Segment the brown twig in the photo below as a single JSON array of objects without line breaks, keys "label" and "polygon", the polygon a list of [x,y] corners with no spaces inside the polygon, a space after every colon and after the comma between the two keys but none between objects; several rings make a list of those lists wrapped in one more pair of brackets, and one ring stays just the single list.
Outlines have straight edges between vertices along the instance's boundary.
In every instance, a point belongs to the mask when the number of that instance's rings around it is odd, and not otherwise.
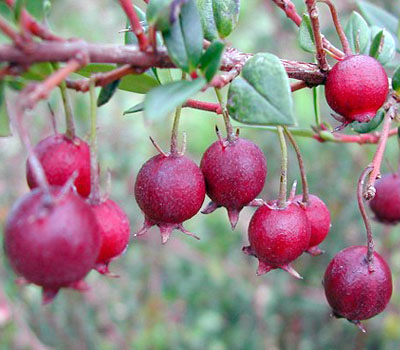
[{"label": "brown twig", "polygon": [[186,101],[186,103],[182,106],[206,111],[212,112],[218,114],[222,114],[222,109],[220,105],[216,103],[212,103],[190,99]]},{"label": "brown twig", "polygon": [[146,51],[149,47],[149,42],[147,37],[141,24],[137,14],[131,1],[132,0],[119,0],[119,2],[121,6],[126,14],[131,25],[132,30],[133,32],[136,36],[138,40],[140,50],[142,51]]},{"label": "brown twig", "polygon": [[329,67],[323,45],[322,36],[320,30],[319,18],[319,14],[318,10],[316,6],[316,0],[306,0],[307,9],[310,17],[313,34],[316,48],[316,57],[318,62],[319,68],[323,71],[328,71]]}]

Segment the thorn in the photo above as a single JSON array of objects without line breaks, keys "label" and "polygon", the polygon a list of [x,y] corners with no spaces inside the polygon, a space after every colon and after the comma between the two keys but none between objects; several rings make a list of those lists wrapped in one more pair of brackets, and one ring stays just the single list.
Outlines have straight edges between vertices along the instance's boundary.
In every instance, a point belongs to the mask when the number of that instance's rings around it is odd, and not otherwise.
[{"label": "thorn", "polygon": [[222,136],[220,131],[217,125],[215,125],[215,129],[216,131],[217,137],[222,148],[224,149],[226,147]]},{"label": "thorn", "polygon": [[159,153],[165,157],[168,157],[169,155],[169,154],[164,152],[161,148],[151,136],[149,136],[150,140],[155,148],[156,148]]},{"label": "thorn", "polygon": [[273,269],[275,269],[276,268],[264,262],[260,261],[259,260],[258,270],[257,268],[256,275],[259,276],[267,273]]},{"label": "thorn", "polygon": [[279,266],[279,267],[284,270],[286,271],[292,276],[298,279],[303,279],[303,277],[295,270],[294,269],[290,264],[285,264],[287,265]]},{"label": "thorn", "polygon": [[366,330],[362,324],[359,320],[347,320],[350,322],[356,325],[361,331],[361,332],[366,333]]},{"label": "thorn", "polygon": [[334,129],[332,132],[333,133],[340,131],[347,127],[349,124],[349,122],[343,122],[343,123],[335,128]]},{"label": "thorn", "polygon": [[240,210],[227,208],[228,215],[232,230],[234,230],[237,224],[239,217]]},{"label": "thorn", "polygon": [[297,179],[296,181],[295,179],[292,185],[292,186],[288,200],[290,202],[292,202],[296,194],[297,183]]},{"label": "thorn", "polygon": [[200,240],[200,237],[199,237],[193,233],[185,229],[181,223],[178,227],[179,230],[185,234],[198,240]]},{"label": "thorn", "polygon": [[64,185],[62,187],[58,196],[58,199],[62,199],[72,188],[75,192],[76,189],[74,185],[74,183],[76,179],[78,176],[78,172],[79,171],[75,170]]},{"label": "thorn", "polygon": [[58,293],[59,289],[52,289],[42,288],[42,305],[46,305],[52,302]]},{"label": "thorn", "polygon": [[214,202],[212,201],[210,202],[209,202],[205,208],[200,212],[203,214],[209,214],[213,212],[218,208],[221,207]]},{"label": "thorn", "polygon": [[313,256],[317,256],[325,253],[325,251],[320,249],[318,246],[314,246],[309,248],[306,250],[306,254],[307,253]]},{"label": "thorn", "polygon": [[111,278],[119,278],[120,276],[114,273],[110,272],[109,267],[109,262],[105,263],[97,263],[95,267],[96,271],[97,271],[101,274]]}]

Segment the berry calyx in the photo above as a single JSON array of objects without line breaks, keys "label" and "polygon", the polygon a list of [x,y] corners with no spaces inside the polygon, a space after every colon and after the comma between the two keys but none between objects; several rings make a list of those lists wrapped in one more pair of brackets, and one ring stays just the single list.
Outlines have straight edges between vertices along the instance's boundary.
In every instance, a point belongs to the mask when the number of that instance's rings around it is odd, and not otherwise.
[{"label": "berry calyx", "polygon": [[117,276],[110,273],[108,265],[111,261],[121,255],[126,249],[128,245],[130,236],[130,223],[128,218],[124,211],[120,207],[119,205],[110,199],[108,199],[99,204],[91,206],[98,223],[101,240],[101,246],[99,254],[96,261],[96,270],[104,275]]},{"label": "berry calyx", "polygon": [[15,272],[20,275],[27,281],[43,288],[43,303],[50,302],[55,296],[60,288],[69,287],[81,289],[82,285],[81,281],[94,266],[98,255],[101,243],[96,220],[91,208],[83,199],[71,191],[62,190],[58,187],[50,187],[52,198],[50,203],[41,189],[35,189],[16,202],[8,217],[5,228],[4,246],[5,252]]},{"label": "berry calyx", "polygon": [[392,280],[390,268],[385,261],[378,253],[374,252],[373,257],[373,271],[371,272],[368,267],[367,254],[367,248],[364,246],[352,246],[342,250],[334,256],[327,268],[324,277],[323,283],[327,300],[333,311],[333,315],[337,317],[342,317],[357,325],[363,330],[360,321],[368,319],[378,314],[383,311],[389,302],[392,294]]},{"label": "berry calyx", "polygon": [[169,155],[159,154],[148,160],[142,167],[137,176],[135,186],[135,197],[138,204],[145,216],[145,221],[143,227],[136,235],[141,235],[147,232],[151,226],[155,225],[159,226],[163,245],[167,242],[173,229],[178,229],[184,233],[198,239],[198,237],[184,228],[182,223],[195,215],[199,210],[205,198],[205,186],[203,174],[197,165],[187,157],[182,155]]},{"label": "berry calyx", "polygon": [[271,270],[280,268],[288,272],[293,276],[300,279],[302,278],[293,268],[290,263],[298,257],[309,247],[310,237],[310,224],[304,209],[295,203],[289,203],[285,208],[279,209],[274,202],[268,205],[264,205],[258,208],[251,219],[248,230],[249,246],[243,248],[243,253],[255,256],[259,261],[257,275],[265,274]]},{"label": "berry calyx", "polygon": [[[43,168],[49,184],[55,186],[63,186],[76,170],[77,176],[74,182],[77,191],[81,196],[86,197],[90,194],[91,185],[90,182],[90,152],[89,145],[80,138],[76,137],[72,140],[63,134],[56,134],[48,137],[39,142],[33,149]],[[27,165],[27,180],[28,186],[32,189],[38,187],[38,185],[28,160]]]},{"label": "berry calyx", "polygon": [[347,124],[354,121],[363,122],[367,122],[371,120],[385,101],[388,93],[388,77],[382,65],[375,58],[365,55],[350,55],[334,65],[327,77],[325,87],[325,94],[327,102],[332,109],[343,117],[343,124]]},{"label": "berry calyx", "polygon": [[383,223],[392,224],[397,224],[400,220],[400,178],[399,174],[394,173],[392,174],[387,174],[383,175],[381,179],[376,180],[375,185],[376,192],[374,197],[369,203],[371,209],[375,215],[375,218],[379,221]]},{"label": "berry calyx", "polygon": [[233,142],[229,142],[221,140],[215,142],[206,150],[201,161],[200,166],[204,176],[206,184],[206,190],[207,194],[212,200],[203,212],[207,214],[212,212],[219,207],[226,207],[232,228],[233,230],[236,226],[240,212],[244,206],[248,205],[261,191],[264,185],[267,173],[267,166],[265,156],[258,146],[249,140],[237,137]]},{"label": "berry calyx", "polygon": [[326,237],[328,235],[331,225],[330,213],[329,210],[325,204],[318,196],[310,194],[309,197],[308,203],[303,203],[301,195],[296,196],[293,200],[299,202],[304,209],[310,223],[311,229],[311,234],[309,246],[306,251],[308,253],[314,256],[322,254],[323,252],[318,246]]}]

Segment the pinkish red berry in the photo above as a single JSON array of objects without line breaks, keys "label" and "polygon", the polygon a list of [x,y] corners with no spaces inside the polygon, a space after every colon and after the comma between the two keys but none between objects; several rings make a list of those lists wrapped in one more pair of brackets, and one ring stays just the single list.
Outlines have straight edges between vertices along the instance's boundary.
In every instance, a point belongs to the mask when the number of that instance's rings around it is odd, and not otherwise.
[{"label": "pinkish red berry", "polygon": [[43,299],[45,303],[52,300],[60,288],[67,287],[77,287],[79,283],[94,266],[100,249],[100,237],[96,220],[91,208],[82,198],[70,191],[63,193],[59,187],[52,187],[51,192],[53,199],[50,203],[40,189],[36,189],[27,194],[17,201],[8,217],[5,229],[4,246],[6,254],[14,270],[29,282],[41,286],[43,290]]},{"label": "pinkish red berry", "polygon": [[367,257],[367,248],[364,246],[352,246],[342,250],[334,256],[327,268],[324,277],[323,283],[327,300],[333,310],[333,314],[337,317],[343,317],[356,324],[361,328],[360,321],[368,319],[378,314],[383,311],[389,302],[392,294],[392,280],[390,268],[385,261],[378,253],[374,252],[373,257],[373,272],[369,272]]},{"label": "pinkish red berry", "polygon": [[[306,252],[307,252],[314,256],[323,253],[318,246],[326,237],[329,232],[331,225],[330,213],[329,210],[325,204],[320,198],[315,195],[309,195],[309,199],[308,203],[300,204],[303,206],[310,223],[311,227],[311,236],[309,246]],[[303,196],[299,195],[294,198],[295,203],[296,201],[301,202]]]},{"label": "pinkish red berry", "polygon": [[263,153],[258,146],[248,140],[240,138],[236,138],[232,143],[226,142],[216,141],[206,150],[201,161],[200,167],[203,173],[206,183],[206,190],[208,195],[212,201],[203,212],[207,214],[212,212],[217,208],[222,206],[226,208],[231,224],[233,230],[238,220],[239,214],[243,207],[249,204],[261,191],[265,182],[267,171],[267,167],[266,160]]},{"label": "pinkish red berry", "polygon": [[269,205],[264,205],[258,208],[251,219],[248,230],[249,246],[242,249],[246,254],[255,256],[259,261],[257,275],[265,274],[273,269],[281,268],[297,278],[302,278],[293,268],[290,263],[298,257],[309,247],[310,237],[310,225],[306,213],[300,206],[295,203],[290,203],[285,209],[279,209],[274,202]]},{"label": "pinkish red berry", "polygon": [[185,229],[181,224],[195,215],[199,210],[205,198],[205,187],[204,178],[198,166],[191,160],[185,156],[166,156],[159,154],[148,160],[142,167],[137,176],[135,186],[135,197],[138,204],[144,213],[145,217],[145,222],[143,227],[137,235],[142,235],[153,225],[159,226],[163,245],[167,242],[173,229],[179,229],[184,233],[197,238],[199,238]]},{"label": "pinkish red berry", "polygon": [[101,248],[96,263],[96,270],[103,274],[110,274],[108,266],[111,261],[121,255],[127,248],[130,236],[130,223],[128,218],[124,211],[115,202],[110,199],[108,199],[97,205],[91,205],[99,226],[99,233],[101,237]]},{"label": "pinkish red berry", "polygon": [[373,118],[386,99],[388,92],[388,78],[386,73],[381,64],[375,59],[366,55],[353,55],[345,57],[342,61],[335,64],[328,74],[325,86],[325,93],[326,99],[330,107],[337,113],[344,117],[346,123],[355,121],[362,122],[367,122]]},{"label": "pinkish red berry", "polygon": [[395,174],[386,174],[379,179],[375,182],[376,193],[374,198],[370,202],[370,207],[374,214],[375,214],[375,218],[381,222],[391,224],[397,224],[400,220],[400,178],[399,174],[393,173]]},{"label": "pinkish red berry", "polygon": [[[34,150],[39,160],[42,165],[49,184],[56,186],[63,186],[69,179],[76,170],[78,175],[74,183],[78,193],[83,197],[87,197],[90,193],[90,152],[89,145],[84,141],[77,137],[72,140],[67,137],[63,134],[55,134],[44,139],[35,146]],[[27,180],[28,184],[31,189],[38,187],[38,185],[28,161],[27,161]]]}]

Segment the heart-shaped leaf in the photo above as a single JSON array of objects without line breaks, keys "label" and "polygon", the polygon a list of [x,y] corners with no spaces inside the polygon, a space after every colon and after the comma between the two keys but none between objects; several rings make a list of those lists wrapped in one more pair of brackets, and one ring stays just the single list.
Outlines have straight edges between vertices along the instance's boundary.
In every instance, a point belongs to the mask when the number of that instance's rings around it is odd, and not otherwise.
[{"label": "heart-shaped leaf", "polygon": [[150,91],[146,96],[144,103],[144,109],[145,117],[150,120],[159,120],[164,118],[169,114],[177,107],[183,104],[192,96],[201,90],[206,85],[206,81],[203,77],[190,81],[177,81],[157,87]]},{"label": "heart-shaped leaf", "polygon": [[304,14],[302,18],[302,20],[298,33],[297,39],[301,48],[306,52],[315,53],[316,51],[314,38],[311,25],[310,19],[308,15]]},{"label": "heart-shaped leaf", "polygon": [[371,39],[370,34],[370,29],[367,23],[361,15],[357,12],[353,11],[351,16],[346,26],[345,31],[346,36],[353,53],[364,53],[367,48],[369,44]]},{"label": "heart-shaped leaf", "polygon": [[270,125],[293,125],[295,121],[293,113],[293,105],[288,76],[278,57],[268,53],[260,53],[248,60],[242,71],[242,76],[235,79],[230,86],[228,94],[228,109],[232,118],[238,121],[249,124]]}]

